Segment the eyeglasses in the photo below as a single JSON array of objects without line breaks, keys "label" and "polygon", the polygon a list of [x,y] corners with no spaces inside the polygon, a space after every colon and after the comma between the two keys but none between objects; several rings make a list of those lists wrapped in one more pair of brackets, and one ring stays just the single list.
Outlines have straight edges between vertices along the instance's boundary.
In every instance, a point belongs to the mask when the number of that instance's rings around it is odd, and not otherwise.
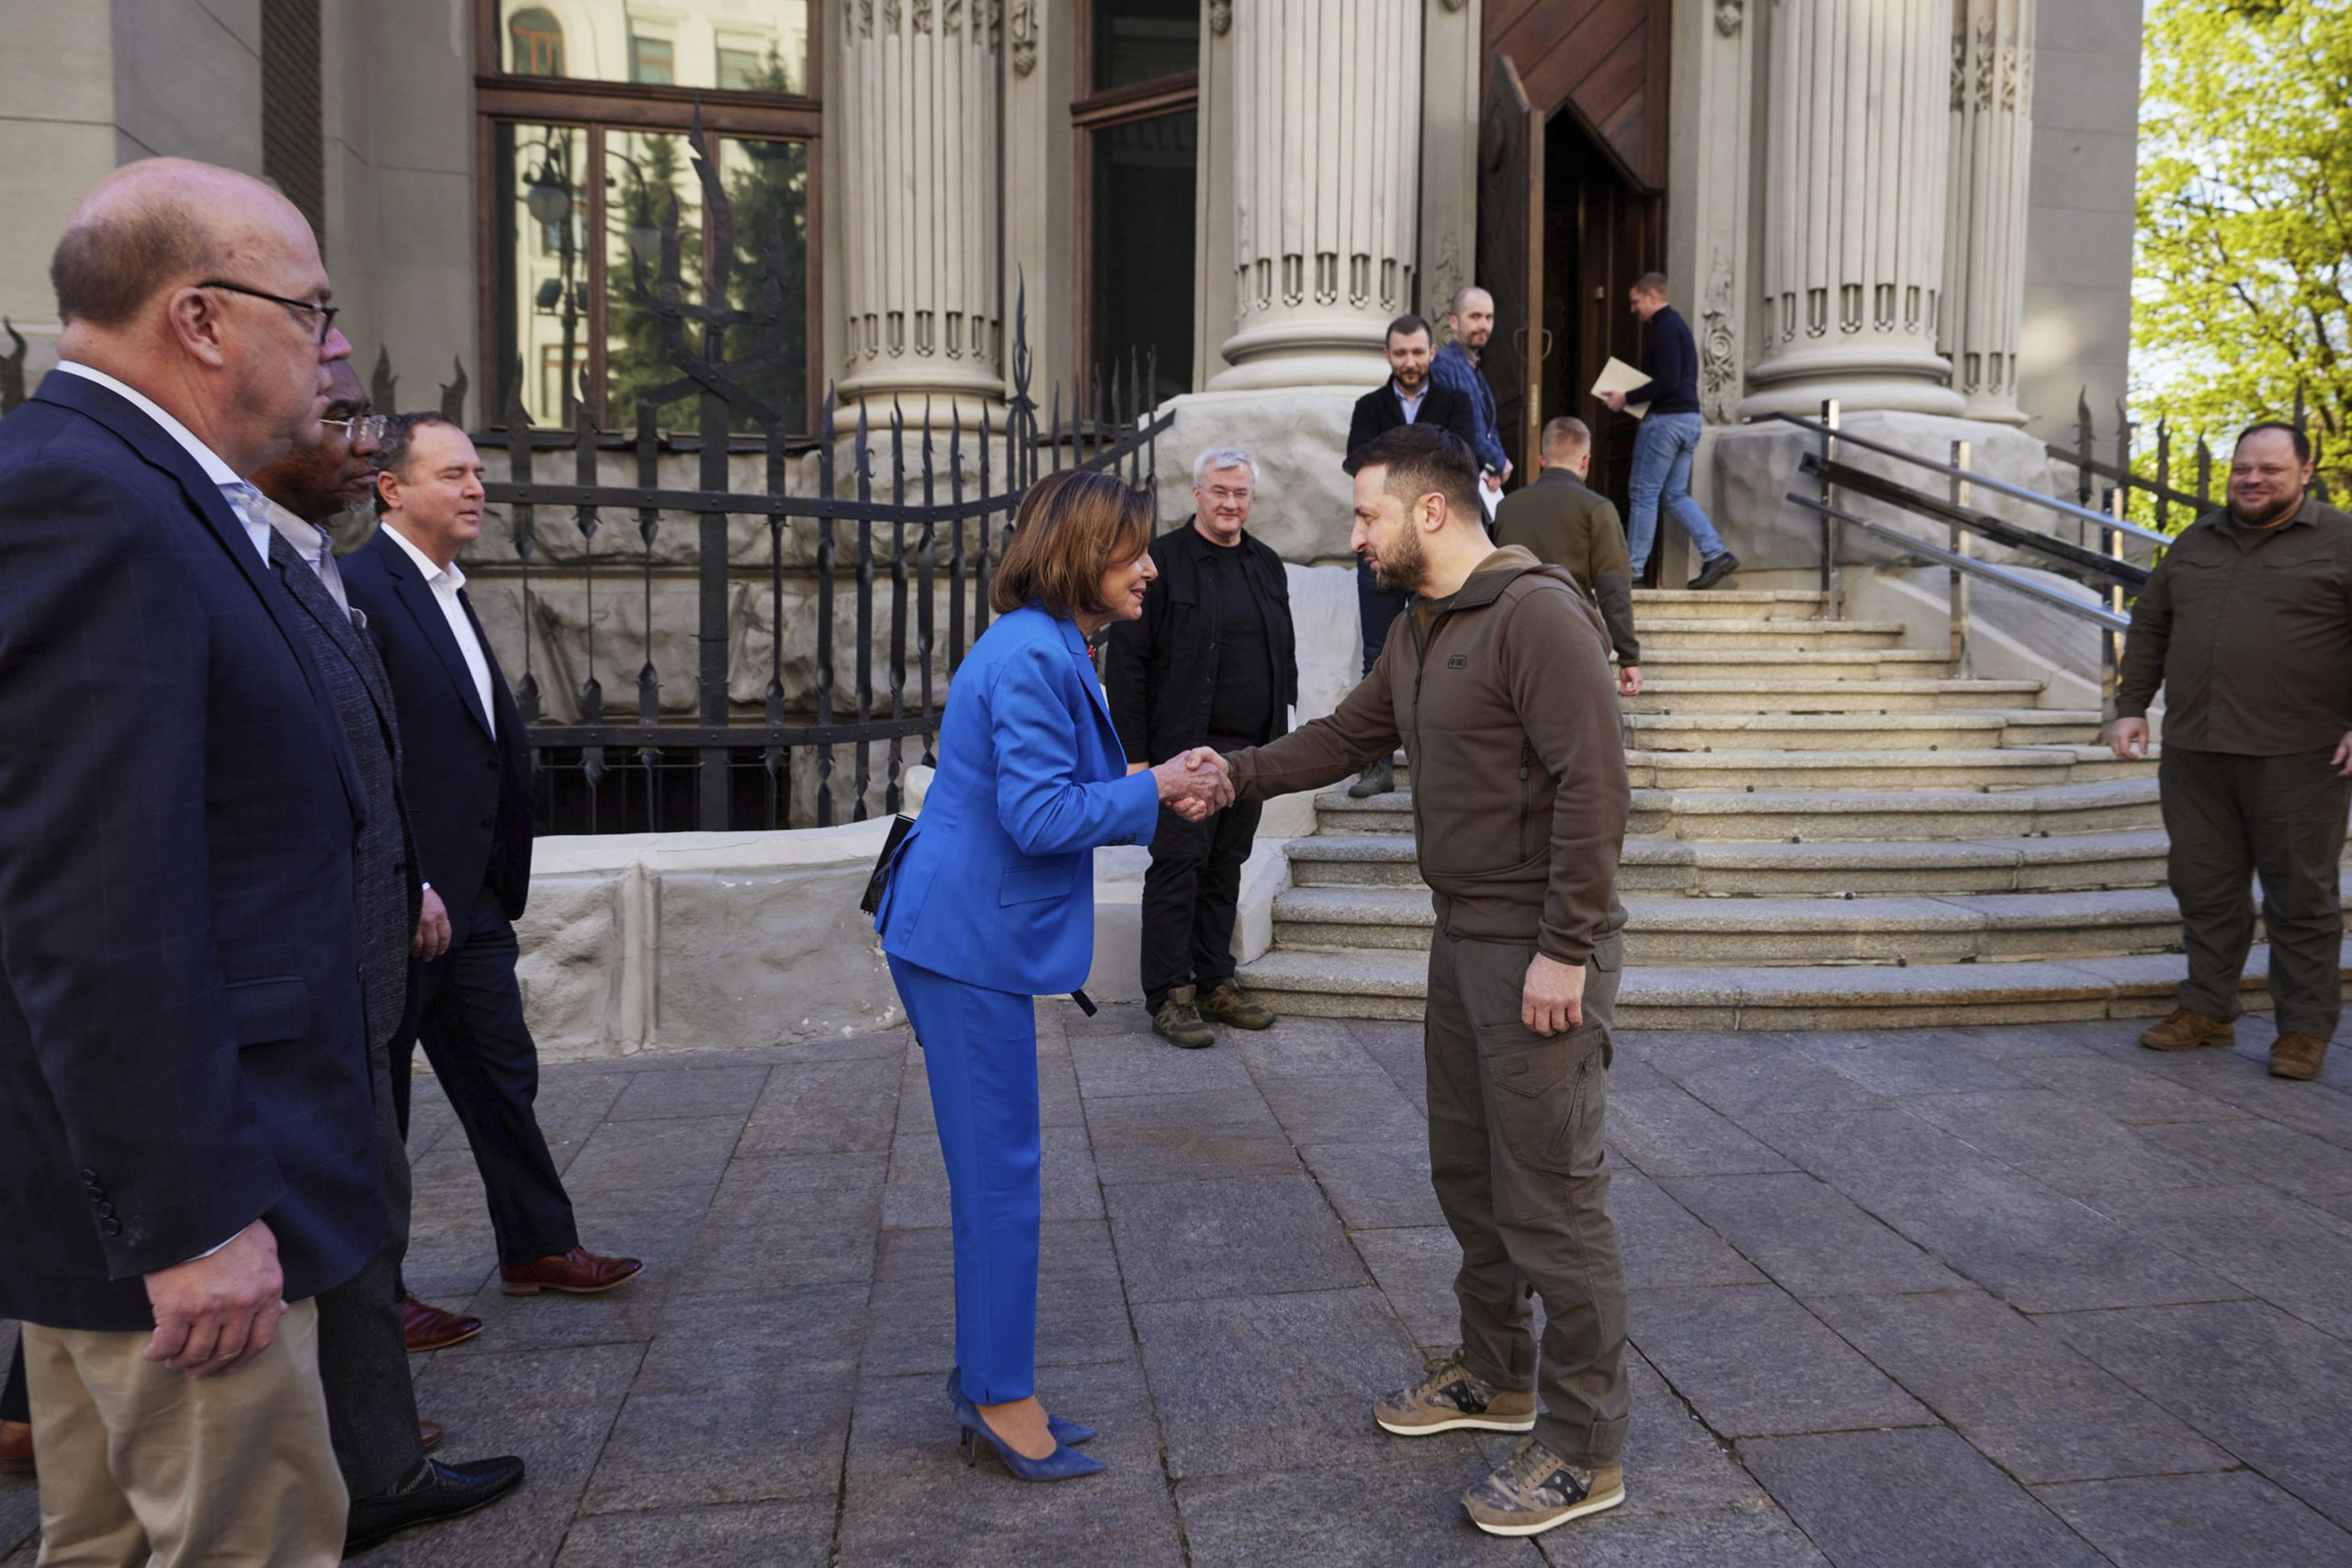
[{"label": "eyeglasses", "polygon": [[209,280],[198,283],[197,288],[217,288],[277,303],[288,308],[318,314],[321,318],[318,343],[323,346],[332,332],[339,307],[288,298],[237,284],[220,280]]},{"label": "eyeglasses", "polygon": [[364,439],[381,442],[387,434],[391,422],[391,416],[378,414],[347,419],[322,418],[321,424],[343,429],[349,443],[355,446]]}]

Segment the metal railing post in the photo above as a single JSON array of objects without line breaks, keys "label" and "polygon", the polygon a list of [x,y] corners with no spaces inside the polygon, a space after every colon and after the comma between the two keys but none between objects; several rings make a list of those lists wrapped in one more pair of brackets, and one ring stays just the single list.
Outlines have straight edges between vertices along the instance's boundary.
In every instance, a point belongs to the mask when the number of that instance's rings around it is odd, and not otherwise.
[{"label": "metal railing post", "polygon": [[[1825,615],[1835,620],[1842,615],[1842,575],[1838,558],[1843,533],[1838,521],[1826,511],[1822,515],[1820,588],[1825,597]],[[1820,457],[1825,468],[1835,458],[1835,433],[1840,425],[1840,403],[1837,399],[1823,401],[1821,422],[1826,428],[1820,439]],[[1825,471],[1819,489],[1819,501],[1825,509],[1835,505],[1835,490]]]},{"label": "metal railing post", "polygon": [[[2122,637],[2113,628],[2101,627],[2101,726],[2111,725],[2117,716],[2116,705],[2120,685],[2120,663]],[[2112,526],[2101,528],[2101,549],[2110,559],[2122,560],[2122,533]],[[2107,512],[2118,521],[2122,521],[2128,502],[2127,492],[2120,485],[2107,491]],[[2120,615],[2124,609],[2124,592],[2121,584],[2110,582],[2101,594],[2109,611]]]},{"label": "metal railing post", "polygon": [[[1964,678],[1970,674],[1971,654],[1968,631],[1971,580],[1966,571],[1957,567],[1948,569],[1948,652],[1952,675]],[[1972,553],[1972,536],[1956,523],[1948,525],[1950,548],[1963,558]],[[1971,461],[1971,442],[1957,439],[1951,444],[1951,466],[1964,470]],[[1957,474],[1951,479],[1951,498],[1955,506],[1969,506],[1971,488],[1966,479]]]}]

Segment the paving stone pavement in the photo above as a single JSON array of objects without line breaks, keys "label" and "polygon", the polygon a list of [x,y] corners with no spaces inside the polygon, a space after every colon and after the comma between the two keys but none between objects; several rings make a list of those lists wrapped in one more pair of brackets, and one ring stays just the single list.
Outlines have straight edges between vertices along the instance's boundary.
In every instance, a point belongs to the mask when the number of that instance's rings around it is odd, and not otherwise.
[{"label": "paving stone pavement", "polygon": [[[1428,1190],[1416,1027],[1304,1019],[1188,1053],[1158,1043],[1136,1009],[1041,1004],[1038,1056],[1046,1128],[1040,1384],[1052,1405],[1101,1427],[1105,1476],[1047,1488],[960,1466],[939,1382],[953,1356],[946,1192],[919,1052],[903,1031],[800,1047],[549,1067],[539,1109],[593,1247],[644,1257],[642,1280],[600,1299],[503,1297],[470,1152],[429,1079],[419,1083],[413,1284],[424,1298],[484,1317],[480,1339],[414,1363],[421,1411],[449,1427],[448,1454],[523,1453],[531,1480],[511,1501],[374,1553],[379,1568],[931,1564],[1343,1565],[2246,1564],[2352,1561],[2352,1058],[2308,1086],[2267,1077],[2267,1021],[2248,1018],[2237,1050],[2157,1056],[2112,1022],[1855,1034],[1624,1035],[1611,1077],[1613,1196],[1631,1292],[1633,1407],[1624,1507],[1530,1543],[1479,1536],[1454,1499],[1509,1444],[1461,1435],[1408,1443],[1378,1433],[1365,1405],[1453,1343],[1453,1244]],[[0,1568],[32,1563],[32,1484],[0,1478]]]}]

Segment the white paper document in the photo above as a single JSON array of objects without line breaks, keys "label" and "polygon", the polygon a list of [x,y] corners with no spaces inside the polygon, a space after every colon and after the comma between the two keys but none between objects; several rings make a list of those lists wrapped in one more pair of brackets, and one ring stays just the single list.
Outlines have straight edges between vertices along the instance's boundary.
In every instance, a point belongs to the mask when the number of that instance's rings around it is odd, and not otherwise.
[{"label": "white paper document", "polygon": [[[1592,394],[1597,398],[1608,392],[1623,392],[1645,384],[1649,378],[1639,368],[1611,355],[1603,367],[1591,389]],[[1650,405],[1647,401],[1626,404],[1624,412],[1638,419],[1645,416]]]}]

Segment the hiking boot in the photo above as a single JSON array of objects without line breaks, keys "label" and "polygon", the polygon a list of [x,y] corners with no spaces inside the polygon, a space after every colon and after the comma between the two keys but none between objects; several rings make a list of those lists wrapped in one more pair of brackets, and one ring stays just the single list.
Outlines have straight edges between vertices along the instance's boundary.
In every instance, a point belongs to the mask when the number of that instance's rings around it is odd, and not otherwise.
[{"label": "hiking boot", "polygon": [[1196,1005],[1201,1018],[1248,1030],[1261,1030],[1272,1027],[1276,1016],[1267,1007],[1248,996],[1236,980],[1229,977],[1214,987]]},{"label": "hiking boot", "polygon": [[2319,1075],[2328,1048],[2328,1042],[2312,1035],[2297,1032],[2285,1032],[2278,1036],[2271,1050],[2268,1069],[2272,1077],[2301,1080],[2313,1079]]},{"label": "hiking boot", "polygon": [[1394,763],[1392,758],[1385,758],[1363,770],[1358,780],[1349,786],[1347,793],[1351,799],[1363,799],[1391,792],[1395,789]]},{"label": "hiking boot", "polygon": [[1427,1375],[1420,1383],[1377,1400],[1373,1410],[1378,1426],[1393,1435],[1418,1437],[1464,1429],[1524,1433],[1533,1429],[1536,1404],[1532,1393],[1499,1390],[1469,1371],[1460,1350],[1426,1365]]},{"label": "hiking boot", "polygon": [[1726,552],[1704,562],[1699,574],[1687,583],[1688,590],[1698,591],[1711,588],[1736,570],[1740,563],[1736,555]]},{"label": "hiking boot", "polygon": [[1578,1517],[1612,1508],[1624,1502],[1622,1464],[1611,1464],[1593,1472],[1578,1471],[1529,1437],[1518,1445],[1509,1461],[1463,1495],[1463,1504],[1474,1525],[1487,1534],[1510,1537],[1531,1537]]},{"label": "hiking boot", "polygon": [[2165,1020],[2143,1032],[2139,1040],[2143,1047],[2163,1052],[2185,1052],[2203,1046],[2232,1046],[2235,1043],[2234,1022],[2212,1020],[2185,1008],[2177,1008]]},{"label": "hiking boot", "polygon": [[1215,1045],[1216,1036],[1204,1021],[1195,1001],[1195,987],[1187,986],[1171,988],[1153,1016],[1154,1032],[1176,1045],[1190,1049],[1204,1048]]}]

